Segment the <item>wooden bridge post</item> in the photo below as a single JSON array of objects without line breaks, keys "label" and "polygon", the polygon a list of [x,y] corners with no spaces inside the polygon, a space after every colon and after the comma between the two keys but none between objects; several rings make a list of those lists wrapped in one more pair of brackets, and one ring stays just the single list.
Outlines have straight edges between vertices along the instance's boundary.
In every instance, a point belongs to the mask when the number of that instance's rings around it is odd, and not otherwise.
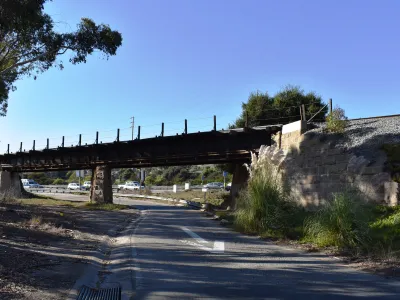
[{"label": "wooden bridge post", "polygon": [[161,130],[161,137],[164,137],[164,123],[162,123]]},{"label": "wooden bridge post", "polygon": [[9,154],[10,144],[8,144],[7,149],[7,154]]},{"label": "wooden bridge post", "polygon": [[64,144],[65,138],[63,135],[62,140],[62,146],[60,147],[64,148]]},{"label": "wooden bridge post", "polygon": [[185,119],[185,128],[184,133],[187,134],[187,119]]},{"label": "wooden bridge post", "polygon": [[47,138],[47,142],[46,149],[49,149],[49,138]]},{"label": "wooden bridge post", "polygon": [[20,148],[19,152],[22,152],[22,141],[20,144]]},{"label": "wooden bridge post", "polygon": [[83,135],[79,134],[79,141],[78,145],[81,146],[81,136]]},{"label": "wooden bridge post", "polygon": [[98,141],[99,133],[100,132],[96,131],[96,139],[95,143],[98,144]]},{"label": "wooden bridge post", "polygon": [[330,98],[329,101],[329,114],[332,114],[333,109],[332,104],[332,98]]},{"label": "wooden bridge post", "polygon": [[35,140],[33,140],[33,148],[32,148],[34,152],[35,150]]},{"label": "wooden bridge post", "polygon": [[141,126],[138,126],[138,140],[140,140],[140,138]]},{"label": "wooden bridge post", "polygon": [[117,137],[116,141],[119,142],[120,140],[120,130],[118,127],[117,132]]},{"label": "wooden bridge post", "polygon": [[216,131],[216,115],[214,115],[214,124],[213,131]]}]

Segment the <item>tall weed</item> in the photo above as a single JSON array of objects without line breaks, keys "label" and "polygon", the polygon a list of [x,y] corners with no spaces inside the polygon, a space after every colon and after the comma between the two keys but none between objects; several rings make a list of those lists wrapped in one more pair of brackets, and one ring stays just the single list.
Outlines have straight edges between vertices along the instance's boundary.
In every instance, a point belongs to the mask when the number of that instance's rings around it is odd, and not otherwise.
[{"label": "tall weed", "polygon": [[262,233],[276,231],[283,233],[289,228],[291,217],[295,210],[294,204],[290,201],[288,196],[283,187],[278,168],[266,158],[256,162],[254,156],[250,172],[251,176],[249,180],[247,188],[241,192],[237,200],[237,209],[235,213],[235,224],[238,229],[245,232],[254,233]]},{"label": "tall weed", "polygon": [[305,220],[305,229],[306,240],[310,241],[320,246],[337,246],[339,249],[353,251],[363,251],[367,249],[370,242],[370,237],[369,222],[371,219],[371,207],[360,199],[360,195],[355,191],[351,190],[347,190],[343,192],[334,194],[333,200],[325,205]]}]

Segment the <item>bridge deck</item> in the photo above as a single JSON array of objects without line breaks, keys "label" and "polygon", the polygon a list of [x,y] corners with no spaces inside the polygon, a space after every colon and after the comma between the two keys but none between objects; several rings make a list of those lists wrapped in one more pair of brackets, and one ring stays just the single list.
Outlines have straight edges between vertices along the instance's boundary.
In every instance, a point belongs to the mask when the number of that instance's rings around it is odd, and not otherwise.
[{"label": "bridge deck", "polygon": [[39,151],[33,150],[0,156],[0,162],[1,168],[19,172],[65,170],[92,169],[99,165],[107,165],[113,168],[165,166],[172,165],[193,165],[235,162],[247,162],[250,158],[250,151],[257,152],[261,145],[271,145],[271,135],[282,129],[280,125],[273,126],[262,126],[250,128],[243,128],[220,131],[213,131],[161,137],[138,140],[70,147],[60,147],[53,149],[46,149]]}]

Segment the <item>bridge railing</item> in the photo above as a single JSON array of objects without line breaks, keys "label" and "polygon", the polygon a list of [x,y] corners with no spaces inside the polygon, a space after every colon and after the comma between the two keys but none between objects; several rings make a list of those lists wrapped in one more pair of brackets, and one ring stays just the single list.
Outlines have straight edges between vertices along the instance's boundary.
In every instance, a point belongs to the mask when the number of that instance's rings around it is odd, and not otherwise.
[{"label": "bridge railing", "polygon": [[[48,138],[46,140],[22,142],[18,145],[12,145],[8,144],[4,152],[8,154],[19,152],[28,152],[31,150],[56,149],[60,147],[71,147],[107,143],[136,140],[167,136],[180,135],[201,132],[217,131],[217,118],[215,115],[211,117],[196,118],[189,121],[186,119],[180,121],[147,125],[134,127],[133,126],[101,131],[81,133],[76,135]],[[320,102],[315,102],[294,106],[262,109],[259,113],[263,117],[251,118],[246,112],[244,127],[251,127],[259,125],[265,125],[284,124],[300,120],[309,121],[323,121],[321,118],[323,111],[328,106],[330,111],[332,111],[332,98],[323,108]]]}]

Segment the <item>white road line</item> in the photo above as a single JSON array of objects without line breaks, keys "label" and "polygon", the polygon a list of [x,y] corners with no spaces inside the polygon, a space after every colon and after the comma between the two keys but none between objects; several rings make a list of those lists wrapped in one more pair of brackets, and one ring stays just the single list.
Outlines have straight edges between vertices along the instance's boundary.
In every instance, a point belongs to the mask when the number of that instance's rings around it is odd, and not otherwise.
[{"label": "white road line", "polygon": [[213,253],[224,253],[225,248],[224,243],[223,241],[215,241],[212,248],[204,246],[203,244],[207,244],[208,242],[192,231],[186,227],[182,226],[181,229],[198,242],[196,243],[191,241],[183,240],[179,240],[183,243],[199,248],[199,249]]},{"label": "white road line", "polygon": [[198,242],[204,244],[208,243],[208,242],[195,233],[191,231],[191,230],[186,227],[182,226],[181,229],[186,232],[186,233],[192,237]]},{"label": "white road line", "polygon": [[224,244],[224,242],[222,241],[216,241],[215,240],[214,245],[213,251],[215,252],[219,252],[223,253],[225,249]]}]

